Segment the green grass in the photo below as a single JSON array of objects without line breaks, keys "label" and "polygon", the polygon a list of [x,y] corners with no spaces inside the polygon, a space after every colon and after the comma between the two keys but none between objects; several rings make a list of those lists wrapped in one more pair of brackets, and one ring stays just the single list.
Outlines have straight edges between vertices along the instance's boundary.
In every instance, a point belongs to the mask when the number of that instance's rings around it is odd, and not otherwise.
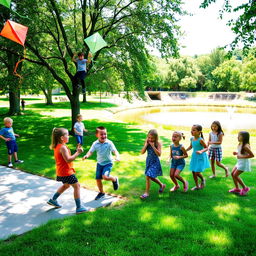
[{"label": "green grass", "polygon": [[[252,188],[248,197],[240,197],[227,192],[233,185],[231,178],[223,178],[224,172],[218,171],[218,177],[213,180],[207,179],[206,189],[199,191],[190,191],[185,194],[180,191],[170,194],[167,190],[173,186],[169,176],[169,167],[165,160],[169,154],[170,131],[158,128],[163,144],[163,155],[161,159],[165,176],[159,178],[168,186],[163,195],[158,195],[158,186],[152,184],[150,197],[144,201],[139,200],[139,195],[144,192],[145,184],[144,172],[146,156],[138,154],[144,142],[146,134],[142,127],[125,123],[113,122],[104,122],[100,120],[91,119],[85,121],[86,128],[91,132],[85,138],[85,151],[89,149],[92,142],[96,139],[93,134],[94,128],[100,124],[106,126],[108,130],[108,136],[115,144],[121,155],[121,163],[114,163],[113,174],[119,176],[121,186],[117,193],[129,198],[116,205],[85,214],[52,221],[21,236],[12,236],[8,240],[0,242],[0,255],[62,255],[118,255],[122,256],[147,255],[250,255],[255,255],[256,249],[256,218],[255,211],[256,205],[255,172],[242,174],[242,177],[247,185]],[[18,140],[20,158],[26,160],[19,168],[55,179],[55,165],[52,152],[49,148],[51,131],[53,127],[70,127],[70,117],[54,118],[47,116],[42,116],[40,110],[28,110],[24,116],[13,117],[14,121],[14,130],[22,136]],[[74,162],[79,180],[82,184],[92,189],[96,189],[94,177],[96,161],[95,156],[83,162],[80,157]],[[235,134],[225,135],[224,142],[225,146],[223,163],[232,168],[237,161],[231,154],[237,143]],[[182,174],[190,183],[191,188],[194,184],[192,176],[188,169],[188,158],[186,167]],[[5,164],[6,149],[2,139],[0,149],[1,163]],[[112,184],[106,181],[103,186],[107,192],[113,193]],[[69,145],[70,149],[75,149],[75,140],[71,136]],[[206,178],[211,172],[209,168],[203,173]],[[253,149],[255,144],[255,137],[252,137]],[[255,160],[253,160],[253,168],[255,171]],[[61,103],[64,107],[66,103]],[[188,143],[187,139],[184,144]]]}]

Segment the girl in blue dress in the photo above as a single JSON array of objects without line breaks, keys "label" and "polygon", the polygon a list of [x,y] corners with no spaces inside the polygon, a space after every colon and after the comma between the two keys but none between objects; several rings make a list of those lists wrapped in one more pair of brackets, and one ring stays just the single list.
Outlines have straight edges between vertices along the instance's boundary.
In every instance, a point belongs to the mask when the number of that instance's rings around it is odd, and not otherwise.
[{"label": "girl in blue dress", "polygon": [[[187,151],[191,150],[193,147],[193,150],[190,163],[190,170],[192,171],[194,180],[196,185],[196,186],[191,189],[192,190],[196,190],[203,189],[205,186],[205,180],[202,175],[202,173],[205,169],[210,167],[207,154],[206,155],[207,147],[207,146],[204,141],[203,136],[202,130],[202,126],[197,124],[192,126],[191,131],[192,136],[190,145],[187,149]],[[199,186],[198,179],[199,177],[201,181],[201,183]]]},{"label": "girl in blue dress", "polygon": [[151,181],[155,182],[156,183],[160,186],[159,190],[159,194],[163,192],[166,186],[165,184],[161,183],[157,176],[162,176],[162,170],[159,158],[161,155],[161,144],[158,140],[158,135],[157,130],[153,129],[148,132],[148,134],[141,152],[143,155],[147,150],[146,167],[145,173],[146,177],[146,189],[144,194],[139,197],[142,199],[146,199],[149,195],[150,185]]}]

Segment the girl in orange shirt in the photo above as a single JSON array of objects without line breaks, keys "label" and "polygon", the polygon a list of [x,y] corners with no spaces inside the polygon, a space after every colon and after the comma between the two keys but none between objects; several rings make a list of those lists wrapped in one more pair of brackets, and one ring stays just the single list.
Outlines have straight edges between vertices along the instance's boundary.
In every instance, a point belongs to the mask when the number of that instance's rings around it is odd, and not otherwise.
[{"label": "girl in orange shirt", "polygon": [[87,211],[86,207],[81,206],[80,193],[80,185],[75,175],[75,171],[73,167],[73,162],[78,155],[84,151],[80,146],[77,150],[75,154],[71,155],[70,151],[66,145],[69,140],[69,134],[67,129],[61,128],[54,128],[52,134],[52,142],[50,148],[54,150],[54,156],[56,163],[56,169],[57,179],[55,180],[62,182],[63,184],[57,191],[53,196],[47,203],[55,207],[55,208],[59,208],[62,206],[57,202],[57,198],[66,190],[71,186],[73,187],[74,191],[74,197],[76,205],[76,213],[78,214]]}]

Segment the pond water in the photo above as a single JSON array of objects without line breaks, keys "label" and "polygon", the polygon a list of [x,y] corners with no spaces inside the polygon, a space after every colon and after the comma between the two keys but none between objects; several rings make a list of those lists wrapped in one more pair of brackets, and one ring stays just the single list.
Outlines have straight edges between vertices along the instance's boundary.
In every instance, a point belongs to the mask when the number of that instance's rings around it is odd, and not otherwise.
[{"label": "pond water", "polygon": [[222,124],[223,128],[232,130],[251,129],[256,129],[256,109],[250,108],[222,107],[188,107],[181,106],[177,107],[169,107],[147,108],[132,110],[125,111],[117,114],[118,118],[126,122],[134,122],[142,124],[153,123],[162,125],[173,126],[181,126],[190,127],[194,124],[199,124],[205,127],[209,127],[214,120],[218,120]]}]

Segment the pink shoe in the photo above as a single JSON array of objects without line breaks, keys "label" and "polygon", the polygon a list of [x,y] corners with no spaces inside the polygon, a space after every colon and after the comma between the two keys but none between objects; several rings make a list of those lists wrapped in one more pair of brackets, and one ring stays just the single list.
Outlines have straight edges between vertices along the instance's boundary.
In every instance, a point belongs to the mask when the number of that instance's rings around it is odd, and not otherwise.
[{"label": "pink shoe", "polygon": [[169,190],[172,192],[173,192],[179,189],[181,187],[177,186],[175,186]]},{"label": "pink shoe", "polygon": [[184,192],[187,192],[188,190],[188,185],[189,185],[187,181],[185,181],[184,190]]},{"label": "pink shoe", "polygon": [[228,191],[231,193],[240,193],[241,191],[241,189],[235,188],[232,189]]},{"label": "pink shoe", "polygon": [[247,187],[243,188],[240,192],[240,195],[243,196],[245,196],[247,193],[248,191],[249,193],[250,189],[249,187]]}]

